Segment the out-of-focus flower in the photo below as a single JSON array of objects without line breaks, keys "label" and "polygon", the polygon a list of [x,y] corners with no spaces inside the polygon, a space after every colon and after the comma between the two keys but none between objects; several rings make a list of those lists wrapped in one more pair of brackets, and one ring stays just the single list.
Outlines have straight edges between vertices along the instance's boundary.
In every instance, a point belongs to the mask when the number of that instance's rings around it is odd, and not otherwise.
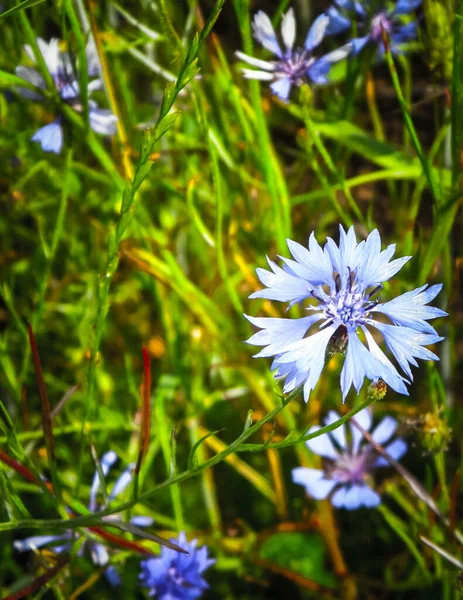
[{"label": "out-of-focus flower", "polygon": [[[319,501],[329,496],[333,506],[352,510],[362,507],[377,507],[381,500],[379,494],[368,485],[367,480],[376,467],[389,466],[387,460],[379,455],[370,443],[365,443],[364,436],[356,426],[350,423],[351,439],[347,441],[345,425],[342,425],[329,434],[324,434],[306,442],[309,449],[314,453],[326,459],[324,469],[299,467],[292,470],[292,478],[294,482],[304,486],[308,494]],[[388,444],[384,449],[392,458],[398,461],[407,451],[407,443],[401,438],[390,441],[397,428],[397,420],[387,415],[371,433],[372,439],[379,445]],[[358,413],[354,418],[363,429],[369,432],[372,426],[371,411],[367,408]],[[325,421],[325,425],[329,425],[341,417],[334,411],[330,411]],[[313,426],[308,432],[312,433],[319,430],[321,426]]]},{"label": "out-of-focus flower", "polygon": [[[60,50],[58,39],[54,38],[48,43],[41,38],[37,38],[37,44],[60,96],[62,100],[79,112],[82,110],[79,86],[73,65],[68,54]],[[44,151],[57,153],[61,152],[63,145],[63,139],[62,116],[58,116],[54,121],[36,131],[31,140],[39,143]],[[96,102],[89,100],[89,120],[90,126],[95,132],[105,135],[113,135],[116,131],[116,118],[111,111],[99,108]],[[39,88],[45,90],[46,84],[42,76],[33,68],[22,66],[18,66],[15,71],[18,76]],[[90,41],[86,49],[88,76],[95,77],[99,75],[99,62],[94,44]],[[25,88],[18,88],[19,93],[24,97],[36,101],[44,100],[44,95]],[[94,79],[88,83],[88,94],[101,88],[101,79]],[[34,56],[31,48],[26,45],[25,50],[31,60],[34,61]]]},{"label": "out-of-focus flower", "polygon": [[[409,395],[405,384],[413,380],[410,365],[417,366],[416,358],[427,360],[438,360],[437,356],[424,346],[443,340],[427,321],[448,314],[438,308],[426,306],[440,291],[443,285],[423,286],[382,304],[373,299],[384,283],[396,274],[411,257],[404,257],[390,261],[396,249],[394,243],[381,252],[381,240],[378,230],[373,230],[366,240],[357,244],[353,226],[347,232],[340,226],[339,248],[330,237],[322,250],[312,232],[307,249],[292,240],[286,241],[294,260],[283,258],[283,268],[267,258],[271,271],[258,268],[257,275],[266,288],[252,294],[249,298],[262,298],[295,304],[309,301],[306,306],[309,315],[299,319],[245,317],[261,330],[248,339],[247,343],[265,347],[255,357],[275,357],[272,365],[276,378],[285,378],[284,393],[290,392],[303,384],[305,402],[317,383],[324,365],[326,353],[345,352],[345,360],[341,375],[343,402],[352,385],[359,392],[366,377],[374,382],[381,379],[398,393]],[[370,327],[380,333],[387,347],[408,379],[402,376],[374,339]],[[392,324],[377,320],[378,313],[385,316]],[[358,334],[366,341],[368,349]]]},{"label": "out-of-focus flower", "polygon": [[417,32],[417,21],[404,22],[402,17],[411,13],[421,6],[423,0],[397,0],[395,4],[383,0],[369,5],[368,1],[360,2],[352,0],[334,0],[333,4],[326,13],[329,19],[326,35],[334,35],[352,28],[352,21],[355,19],[358,33],[365,33],[360,37],[356,37],[351,40],[353,55],[357,54],[368,44],[377,46],[381,55],[384,51],[382,36],[382,30],[386,33],[390,41],[392,52],[398,52],[398,46],[403,43],[416,38]]},{"label": "out-of-focus flower", "polygon": [[319,58],[313,57],[313,52],[323,39],[330,19],[325,15],[319,16],[314,22],[308,33],[303,48],[294,48],[296,33],[296,23],[293,8],[283,16],[281,27],[284,50],[280,45],[270,19],[262,10],[254,16],[253,25],[254,38],[264,47],[278,58],[268,61],[255,58],[238,51],[236,54],[241,60],[258,69],[242,69],[243,73],[246,78],[272,82],[270,86],[272,92],[282,100],[287,101],[293,85],[300,86],[306,79],[317,84],[323,84],[327,82],[327,75],[332,64],[346,57],[350,51],[350,45],[348,44]]},{"label": "out-of-focus flower", "polygon": [[452,428],[450,428],[445,417],[440,410],[433,412],[428,412],[414,420],[409,420],[408,424],[412,426],[418,433],[421,443],[426,450],[431,453],[437,453],[447,450],[452,437]]},{"label": "out-of-focus flower", "polygon": [[[70,530],[61,535],[34,536],[14,542],[14,548],[20,552],[41,548],[46,546],[56,553],[70,550],[72,546],[73,534]],[[83,554],[86,548],[88,549],[93,563],[103,568],[108,564],[109,556],[106,546],[100,543],[90,540],[85,542],[79,550],[79,557]],[[109,495],[109,501],[113,500],[124,491],[132,479],[132,471],[135,465],[131,463],[123,472],[114,484]],[[100,488],[100,480],[96,471],[91,486],[88,508],[93,514],[106,507],[98,503],[98,495]],[[101,468],[105,478],[118,458],[115,452],[109,451],[103,455],[101,462]],[[114,566],[110,565],[105,569],[105,574],[111,585],[119,585],[121,581],[119,574]],[[153,524],[153,518],[142,516],[133,516],[130,522],[139,527],[147,527]],[[104,521],[118,520],[117,514],[103,517]]]},{"label": "out-of-focus flower", "polygon": [[177,539],[170,540],[189,553],[186,555],[162,546],[160,557],[148,559],[141,561],[141,567],[140,580],[143,586],[149,590],[149,596],[155,596],[160,600],[195,600],[209,587],[202,574],[217,561],[208,557],[208,548],[204,546],[198,549],[196,539],[188,543],[185,533],[181,532]]}]

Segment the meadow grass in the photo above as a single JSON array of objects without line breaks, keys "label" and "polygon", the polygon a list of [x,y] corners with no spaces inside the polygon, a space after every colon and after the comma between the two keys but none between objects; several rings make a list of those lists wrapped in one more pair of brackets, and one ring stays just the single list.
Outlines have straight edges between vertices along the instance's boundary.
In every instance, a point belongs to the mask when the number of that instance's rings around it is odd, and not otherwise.
[{"label": "meadow grass", "polygon": [[[216,562],[205,574],[209,598],[443,598],[459,598],[462,543],[459,527],[461,444],[459,309],[461,154],[463,134],[463,0],[425,0],[418,39],[397,56],[388,51],[380,62],[371,51],[341,61],[331,69],[328,84],[293,89],[288,104],[272,96],[265,82],[243,79],[234,51],[267,58],[252,38],[252,17],[258,9],[266,10],[277,27],[290,3],[252,2],[246,0],[127,2],[71,0],[10,1],[0,15],[1,280],[0,339],[0,597],[5,598],[146,598],[138,580],[142,555],[155,554],[181,531],[207,545]],[[332,356],[306,405],[300,388],[284,396],[266,359],[252,359],[253,348],[243,342],[254,332],[242,313],[267,317],[303,317],[303,307],[247,298],[262,287],[254,269],[288,254],[287,237],[305,245],[312,230],[321,244],[328,235],[338,239],[338,226],[355,227],[358,241],[378,227],[384,245],[397,244],[396,256],[414,256],[383,288],[387,300],[427,283],[445,283],[436,303],[450,315],[434,324],[445,340],[436,349],[441,361],[421,363],[407,397],[390,390],[379,400],[366,383],[358,396],[353,389],[343,405],[339,382],[342,355]],[[320,467],[320,460],[304,443],[332,431],[374,402],[374,419],[393,414],[409,447],[401,464],[384,472],[375,484],[383,499],[379,509],[343,510],[310,498],[290,478],[294,467]],[[60,38],[72,57],[80,91],[79,110],[61,100],[36,40]],[[23,554],[12,543],[32,535],[73,533],[71,551],[57,555],[49,549]],[[17,65],[33,65],[23,49],[28,43],[46,87],[42,103],[23,98],[17,87],[35,89],[14,73]],[[30,137],[60,111],[65,142],[61,154],[46,153]],[[81,547],[96,540],[108,546],[110,563],[122,574],[122,583],[114,589]],[[114,136],[100,136],[90,128],[93,97],[118,118]],[[94,38],[104,86],[90,98],[86,43]],[[322,3],[295,2],[299,37],[326,6]],[[116,500],[108,497],[114,480],[130,464],[135,465],[131,483]],[[100,511],[90,511],[87,504],[95,471],[100,485]],[[114,475],[104,472],[100,460],[109,449],[119,456]],[[341,418],[315,433],[308,431],[333,409]],[[147,529],[129,524],[137,514],[155,519]],[[328,36],[323,43],[328,52],[340,42]],[[118,514],[110,528],[104,518]]]}]

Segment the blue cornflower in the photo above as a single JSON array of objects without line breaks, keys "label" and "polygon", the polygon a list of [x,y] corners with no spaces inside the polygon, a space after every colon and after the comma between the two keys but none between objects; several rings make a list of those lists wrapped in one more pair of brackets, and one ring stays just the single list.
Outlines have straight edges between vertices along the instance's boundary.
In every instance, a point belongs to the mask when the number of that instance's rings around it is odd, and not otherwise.
[{"label": "blue cornflower", "polygon": [[[314,453],[326,459],[324,469],[299,467],[292,470],[293,482],[304,486],[309,495],[318,500],[324,499],[331,495],[330,499],[333,506],[352,510],[362,507],[377,507],[381,501],[379,494],[368,485],[367,480],[375,468],[389,465],[386,459],[378,455],[374,447],[369,443],[364,443],[363,433],[351,422],[350,427],[351,441],[347,441],[345,425],[342,425],[330,433],[322,435],[306,442],[309,449]],[[397,428],[397,420],[387,415],[371,433],[372,439],[379,445],[388,444],[384,449],[394,460],[399,460],[407,450],[407,443],[401,437],[389,442]],[[372,426],[371,411],[367,408],[358,413],[354,418],[365,431],[369,432]],[[334,411],[330,411],[325,421],[325,425],[329,425],[341,417]],[[308,432],[312,433],[319,430],[321,426],[313,426]]]},{"label": "blue cornflower", "polygon": [[317,59],[313,56],[313,52],[323,39],[330,19],[325,15],[319,16],[314,22],[308,34],[303,48],[294,48],[296,32],[296,23],[293,8],[283,16],[281,27],[281,33],[285,49],[281,49],[275,32],[269,17],[262,11],[257,12],[253,21],[253,28],[254,36],[259,43],[277,57],[277,60],[268,61],[257,59],[238,51],[236,55],[242,60],[261,70],[243,69],[243,73],[246,78],[271,81],[270,87],[273,93],[283,101],[287,101],[293,85],[300,86],[306,78],[315,83],[322,84],[327,83],[327,74],[332,64],[346,57],[350,51],[350,44],[346,45]]},{"label": "blue cornflower", "polygon": [[[37,37],[37,44],[62,100],[80,113],[82,109],[79,86],[69,55],[65,52],[60,51],[60,41],[54,37],[49,43]],[[58,116],[54,121],[36,131],[31,140],[39,143],[44,151],[57,153],[61,152],[63,145],[62,117]],[[116,118],[111,111],[99,108],[96,102],[89,100],[89,119],[90,127],[97,133],[104,135],[113,135],[116,131]],[[45,90],[46,86],[44,79],[34,68],[18,66],[15,71],[18,76],[39,88]],[[89,77],[97,77],[100,72],[98,58],[94,44],[90,41],[86,49],[88,73]],[[44,99],[43,95],[24,88],[18,88],[19,93],[24,97],[36,101],[40,101]],[[88,94],[101,88],[102,84],[101,79],[94,79],[88,83]],[[26,53],[33,62],[34,56],[30,46],[25,46]]]},{"label": "blue cornflower", "polygon": [[180,532],[178,538],[170,540],[189,553],[186,555],[162,546],[160,557],[148,559],[141,561],[141,567],[140,580],[143,586],[149,590],[149,596],[155,596],[160,600],[194,600],[200,597],[209,586],[202,576],[203,572],[217,561],[208,557],[208,550],[206,546],[196,549],[197,539],[188,542],[184,532]]},{"label": "blue cornflower", "polygon": [[351,40],[353,54],[356,55],[368,44],[377,46],[380,54],[384,53],[384,48],[382,36],[383,29],[391,41],[391,52],[397,52],[397,45],[416,38],[417,32],[417,22],[413,21],[406,23],[402,20],[402,16],[411,13],[421,5],[423,0],[398,0],[393,7],[387,0],[383,0],[374,4],[374,13],[366,2],[360,2],[352,0],[334,0],[334,4],[328,10],[329,24],[326,31],[326,35],[334,35],[351,28],[353,18],[356,19],[358,30],[368,32],[361,37],[356,37]]},{"label": "blue cornflower", "polygon": [[[284,392],[290,392],[303,384],[305,402],[317,383],[324,365],[327,352],[344,351],[346,356],[341,375],[343,402],[352,385],[359,392],[365,377],[374,381],[381,379],[398,393],[409,395],[405,385],[414,379],[409,365],[417,366],[416,358],[427,360],[438,360],[437,356],[424,346],[443,340],[427,321],[448,314],[438,308],[426,306],[440,291],[443,285],[423,286],[382,304],[372,298],[382,288],[382,284],[396,274],[411,257],[408,256],[390,261],[396,249],[394,243],[381,252],[381,240],[377,230],[373,230],[366,240],[357,244],[353,226],[346,233],[341,225],[339,248],[330,237],[322,250],[312,232],[307,249],[294,241],[286,240],[294,260],[283,258],[283,269],[267,258],[271,271],[257,268],[257,275],[266,288],[252,294],[249,298],[262,298],[295,304],[309,301],[306,307],[309,315],[299,319],[245,317],[262,330],[252,336],[247,343],[266,347],[256,357],[275,357],[272,366],[278,378],[286,378]],[[376,329],[382,336],[387,347],[408,379],[402,376],[374,339],[370,328]],[[376,319],[379,313],[388,319],[389,324]],[[359,333],[367,343],[368,349],[359,337]]]},{"label": "blue cornflower", "polygon": [[[48,545],[56,554],[65,551],[70,551],[76,532],[67,531],[63,534],[55,535],[34,536],[14,542],[14,548],[20,552],[37,549]],[[82,556],[86,547],[89,551],[94,564],[103,567],[108,564],[109,556],[106,546],[94,541],[87,541],[80,547],[78,555]],[[124,491],[132,479],[132,472],[135,465],[131,463],[123,472],[114,484],[109,495],[109,501],[113,500]],[[88,508],[93,514],[105,508],[98,503],[97,499],[100,488],[100,480],[96,471],[91,486]],[[105,478],[118,458],[115,452],[109,451],[103,455],[100,464]],[[105,574],[111,585],[119,585],[121,581],[119,574],[114,566],[110,565],[105,569]],[[133,516],[130,522],[139,527],[147,527],[153,524],[153,518],[141,516]],[[117,514],[103,517],[104,521],[119,520]]]}]

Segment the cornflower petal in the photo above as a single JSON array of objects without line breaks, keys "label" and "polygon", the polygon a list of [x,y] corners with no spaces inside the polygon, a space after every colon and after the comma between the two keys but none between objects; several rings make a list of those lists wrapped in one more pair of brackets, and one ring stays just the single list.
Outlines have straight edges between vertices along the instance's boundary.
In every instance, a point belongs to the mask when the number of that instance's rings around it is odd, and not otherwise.
[{"label": "cornflower petal", "polygon": [[342,15],[335,7],[329,7],[326,13],[329,19],[329,23],[325,33],[328,35],[336,35],[350,28],[351,24],[351,20],[347,17]]},{"label": "cornflower petal", "polygon": [[294,274],[311,282],[311,286],[325,285],[334,286],[333,270],[328,253],[324,253],[317,242],[313,233],[312,233],[309,239],[309,245],[308,250],[300,244],[289,239],[286,240],[288,248],[296,262],[291,261],[290,266]]},{"label": "cornflower petal", "polygon": [[381,378],[391,387],[395,390],[401,393],[407,394],[406,388],[397,371],[388,368],[386,364],[378,360],[361,342],[357,335],[354,331],[348,331],[349,340],[344,365],[341,374],[341,387],[344,402],[352,384],[358,393],[363,385],[364,378],[366,377],[373,381]]},{"label": "cornflower petal", "polygon": [[378,506],[381,501],[380,496],[366,484],[362,484],[360,485],[353,485],[346,493],[344,497],[344,507],[348,510],[354,510],[364,506],[370,508]]},{"label": "cornflower petal", "polygon": [[325,362],[326,347],[337,327],[332,325],[310,336],[291,345],[279,359],[279,363],[293,363],[300,374],[304,374],[305,382],[303,392],[305,401],[308,401],[310,393],[316,386]]},{"label": "cornflower petal", "polygon": [[268,289],[264,289],[251,294],[250,298],[262,298],[287,302],[294,304],[311,297],[311,288],[309,288],[308,282],[286,272],[275,264],[272,260],[267,259],[273,273],[260,268],[256,269],[256,273],[259,279]]},{"label": "cornflower petal", "polygon": [[[46,85],[44,80],[42,77],[35,69],[22,66],[17,66],[15,70],[16,75],[19,77],[41,89],[45,89]],[[43,100],[43,95],[40,94],[26,88],[18,87],[17,90],[18,92],[23,98],[32,100],[37,101]]]},{"label": "cornflower petal", "polygon": [[379,312],[386,315],[394,324],[409,327],[418,331],[434,334],[436,333],[433,327],[426,322],[426,320],[447,316],[446,312],[434,306],[424,306],[434,299],[442,289],[442,284],[429,287],[426,285],[401,295],[388,302],[376,305],[371,312]]},{"label": "cornflower petal", "polygon": [[138,527],[149,527],[153,525],[154,521],[154,519],[150,517],[138,515],[131,518],[130,523]]},{"label": "cornflower petal", "polygon": [[409,14],[414,11],[422,5],[423,0],[397,0],[392,14]]},{"label": "cornflower petal", "polygon": [[270,87],[273,93],[277,96],[282,100],[286,102],[288,99],[291,88],[291,81],[289,77],[285,77],[278,79],[271,84]]},{"label": "cornflower petal", "polygon": [[428,333],[421,333],[409,327],[389,325],[375,320],[374,325],[382,334],[386,344],[396,359],[402,369],[412,381],[413,377],[409,364],[417,366],[415,358],[419,358],[423,360],[440,360],[437,356],[424,346],[433,344],[444,339],[440,336]]},{"label": "cornflower petal", "polygon": [[78,81],[74,81],[62,87],[60,91],[60,95],[63,100],[72,100],[79,97],[80,91]]},{"label": "cornflower petal", "polygon": [[329,19],[327,15],[321,15],[316,18],[311,27],[309,31],[304,45],[307,51],[311,51],[317,47],[320,44],[324,37],[329,24]]},{"label": "cornflower petal", "polygon": [[373,440],[379,445],[383,445],[393,436],[397,429],[398,424],[396,419],[395,419],[387,415],[379,424],[374,430],[371,435]]},{"label": "cornflower petal", "polygon": [[338,488],[331,498],[331,502],[334,507],[339,508],[343,507],[348,490],[345,486],[343,486]]},{"label": "cornflower petal", "polygon": [[133,479],[132,475],[135,464],[132,463],[125,469],[116,481],[113,487],[109,496],[109,499],[112,500],[122,493],[127,487]]},{"label": "cornflower petal", "polygon": [[59,70],[60,64],[60,58],[59,39],[53,37],[48,44],[43,38],[37,38],[37,44],[46,64],[48,70],[52,76],[56,76]]},{"label": "cornflower petal", "polygon": [[122,580],[115,566],[111,565],[110,565],[106,568],[105,573],[105,577],[112,587],[116,587],[121,585],[122,584]]},{"label": "cornflower petal", "polygon": [[292,50],[294,45],[296,34],[296,23],[295,18],[294,11],[291,7],[283,17],[281,27],[281,32],[283,40],[287,50],[290,51]]},{"label": "cornflower petal", "polygon": [[[347,444],[346,433],[344,424],[342,424],[330,433],[330,434],[334,439],[339,447],[344,450],[347,449]],[[326,426],[330,425],[340,419],[340,415],[335,411],[328,411],[328,414],[324,421]]]},{"label": "cornflower petal", "polygon": [[263,70],[268,71],[275,71],[275,64],[272,62],[259,59],[250,56],[243,53],[239,51],[236,51],[235,54],[239,59],[251,65]]},{"label": "cornflower petal", "polygon": [[313,83],[321,85],[326,84],[328,80],[327,76],[331,67],[331,63],[324,61],[322,57],[314,63],[309,67],[307,71],[307,75]]},{"label": "cornflower petal", "polygon": [[[408,448],[407,443],[403,439],[399,438],[392,442],[384,448],[388,455],[395,460],[399,460],[406,452]],[[375,462],[375,466],[382,466],[386,467],[391,465],[384,457],[380,456]]]},{"label": "cornflower petal", "polygon": [[[372,415],[370,409],[367,407],[356,414],[353,418],[365,431],[369,432],[371,428],[372,424]],[[358,454],[362,440],[364,439],[363,433],[356,427],[354,423],[350,423],[352,453],[354,455]]]},{"label": "cornflower petal", "polygon": [[282,54],[273,26],[267,14],[262,11],[258,11],[254,17],[252,26],[255,39],[265,48],[274,54],[281,58]]},{"label": "cornflower petal", "polygon": [[314,323],[323,317],[318,314],[298,319],[258,318],[244,315],[252,324],[263,329],[246,340],[246,343],[259,346],[269,346],[264,350],[258,353],[259,357],[275,355],[276,351],[282,351],[296,341],[302,339],[309,329]]},{"label": "cornflower petal", "polygon": [[91,546],[91,552],[90,550],[92,560],[95,564],[99,566],[103,566],[107,564],[109,560],[109,555],[106,547],[101,544],[97,543],[92,543]]},{"label": "cornflower petal", "polygon": [[28,538],[21,540],[17,540],[13,542],[14,549],[20,552],[34,550],[53,543],[57,541],[69,540],[71,536],[67,533],[63,534],[55,535],[32,536]]},{"label": "cornflower petal", "polygon": [[101,72],[101,66],[99,57],[96,46],[95,41],[92,35],[90,35],[86,47],[86,52],[87,68],[89,76],[94,77],[98,77]]},{"label": "cornflower petal", "polygon": [[[309,440],[306,443],[307,447],[315,454],[330,459],[335,460],[339,458],[339,454],[334,445],[330,435],[324,434]],[[321,429],[321,426],[315,425],[310,428],[308,434],[315,433]]]},{"label": "cornflower petal", "polygon": [[352,46],[351,41],[342,46],[324,55],[320,60],[329,63],[330,65],[346,58],[351,52]]},{"label": "cornflower petal", "polygon": [[243,76],[247,79],[252,79],[264,81],[271,81],[274,79],[274,75],[267,71],[259,71],[242,68],[242,72]]},{"label": "cornflower petal", "polygon": [[116,133],[117,129],[117,117],[110,111],[105,109],[101,109],[96,106],[90,105],[89,120],[91,129],[97,133],[104,135],[112,135]]},{"label": "cornflower petal", "polygon": [[[100,479],[97,472],[95,472],[92,483],[89,500],[89,509],[92,513],[96,510],[97,506],[97,495],[100,488]],[[113,451],[107,451],[103,456],[100,462],[102,471],[104,476],[106,477],[110,470],[117,460],[117,454]]]},{"label": "cornflower petal", "polygon": [[41,128],[35,132],[31,139],[34,142],[38,142],[43,150],[47,152],[52,152],[58,154],[61,152],[63,145],[63,133],[61,124],[59,118],[51,123]]},{"label": "cornflower petal", "polygon": [[398,30],[391,34],[392,44],[392,50],[395,51],[394,45],[399,44],[415,39],[417,36],[417,30],[418,26],[416,20],[406,24],[397,29]]},{"label": "cornflower petal", "polygon": [[356,56],[363,50],[366,45],[370,40],[370,36],[369,35],[361,37],[351,39],[352,51],[353,55]]},{"label": "cornflower petal", "polygon": [[310,496],[317,500],[321,500],[327,498],[337,484],[338,481],[326,479],[323,470],[301,467],[299,467],[292,470],[292,479],[295,484],[302,485]]}]

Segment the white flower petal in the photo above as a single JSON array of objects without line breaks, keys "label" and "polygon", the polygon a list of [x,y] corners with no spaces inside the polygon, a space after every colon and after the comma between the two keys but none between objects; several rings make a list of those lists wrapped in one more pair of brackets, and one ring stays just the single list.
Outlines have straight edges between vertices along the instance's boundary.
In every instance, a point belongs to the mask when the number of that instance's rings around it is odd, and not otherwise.
[{"label": "white flower petal", "polygon": [[308,34],[305,42],[305,46],[306,50],[311,51],[320,44],[324,37],[329,23],[329,17],[326,15],[321,15],[316,18],[311,27]]},{"label": "white flower petal", "polygon": [[[395,460],[399,460],[407,451],[408,447],[407,443],[403,439],[399,438],[392,442],[384,448],[388,455]],[[375,466],[382,466],[386,467],[391,465],[384,457],[380,456],[376,461]]]},{"label": "white flower petal", "polygon": [[[353,418],[365,431],[369,432],[371,428],[372,424],[372,417],[371,410],[367,407],[356,414]],[[354,455],[358,454],[361,442],[364,438],[363,433],[356,427],[354,423],[350,423],[351,436],[352,440],[352,452]]]},{"label": "white flower petal", "polygon": [[[311,439],[306,442],[307,447],[315,454],[332,460],[336,460],[339,458],[339,454],[335,447],[331,438],[329,434],[323,434]],[[309,434],[315,433],[321,429],[321,426],[316,425],[311,427],[308,433]]]},{"label": "white flower petal", "polygon": [[281,27],[281,31],[283,40],[287,50],[292,50],[294,44],[296,33],[296,24],[294,11],[291,7],[283,17]]},{"label": "white flower petal", "polygon": [[253,22],[253,32],[256,39],[263,47],[279,57],[282,57],[282,53],[279,45],[276,36],[273,26],[268,16],[263,11],[259,11],[254,17]]},{"label": "white flower petal", "polygon": [[324,471],[318,469],[299,467],[292,470],[292,479],[294,483],[304,486],[305,489],[308,494],[315,499],[320,500],[325,499],[335,487],[337,483],[336,481],[325,479],[324,475]]},{"label": "white flower petal", "polygon": [[426,306],[427,303],[433,300],[442,289],[442,285],[436,285],[426,289],[429,286],[425,285],[424,286],[403,294],[386,303],[379,304],[372,309],[371,312],[379,312],[386,315],[394,324],[411,328],[424,333],[436,334],[434,328],[426,322],[426,320],[447,316],[446,312],[438,308],[431,306]]},{"label": "white flower petal", "polygon": [[274,75],[272,73],[265,71],[260,71],[247,69],[243,68],[242,71],[243,76],[247,79],[252,79],[264,81],[271,81],[274,79]]},{"label": "white flower petal", "polygon": [[[330,434],[335,440],[338,445],[341,449],[346,450],[347,448],[347,444],[345,427],[344,423],[330,433]],[[330,425],[335,422],[341,418],[339,414],[335,411],[331,410],[328,414],[324,421],[326,426]]]},{"label": "white flower petal", "polygon": [[387,415],[379,424],[372,433],[372,437],[375,442],[380,445],[384,445],[394,434],[397,429],[398,424],[396,419]]},{"label": "white flower petal", "polygon": [[239,51],[234,52],[238,58],[243,61],[251,65],[252,66],[256,67],[265,71],[275,71],[275,62],[261,60],[250,56]]}]

